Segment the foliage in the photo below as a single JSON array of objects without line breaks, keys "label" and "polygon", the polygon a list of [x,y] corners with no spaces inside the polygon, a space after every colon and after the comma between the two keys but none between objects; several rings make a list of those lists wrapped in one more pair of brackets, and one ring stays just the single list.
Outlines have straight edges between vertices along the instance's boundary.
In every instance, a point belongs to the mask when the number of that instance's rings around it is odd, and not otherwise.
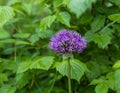
[{"label": "foliage", "polygon": [[87,42],[88,42],[87,47],[83,53],[79,54],[74,54],[74,60],[75,61],[71,60],[71,69],[72,89],[73,93],[120,93],[120,51],[120,15],[120,0],[0,0],[0,61],[0,93],[66,93],[68,92],[66,76],[67,76],[67,62],[62,60],[62,56],[55,53],[49,49],[49,42],[51,37],[60,30],[63,29],[75,30],[76,31],[86,38]]}]

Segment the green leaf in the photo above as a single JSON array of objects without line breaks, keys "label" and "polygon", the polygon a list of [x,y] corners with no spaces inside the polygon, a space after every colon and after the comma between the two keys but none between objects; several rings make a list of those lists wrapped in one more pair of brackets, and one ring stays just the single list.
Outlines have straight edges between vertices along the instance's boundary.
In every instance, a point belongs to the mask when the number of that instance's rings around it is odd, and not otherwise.
[{"label": "green leaf", "polygon": [[2,28],[0,28],[0,34],[1,32],[0,37],[0,39],[4,39],[10,37],[9,33],[5,30]]},{"label": "green leaf", "polygon": [[48,70],[50,68],[54,61],[54,57],[50,56],[45,56],[47,57],[38,57],[33,60],[32,61],[30,67],[30,69],[39,69]]},{"label": "green leaf", "polygon": [[13,35],[13,37],[18,38],[28,38],[30,35],[30,33],[17,33]]},{"label": "green leaf", "polygon": [[70,2],[70,0],[63,0],[63,4],[68,5]]},{"label": "green leaf", "polygon": [[104,26],[105,20],[105,16],[99,15],[98,16],[94,18],[93,22],[91,24],[91,28],[93,32],[95,32],[99,30]]},{"label": "green leaf", "polygon": [[71,12],[75,13],[77,17],[81,16],[87,9],[91,7],[92,3],[93,3],[97,0],[71,0],[68,6],[68,8],[69,8]]},{"label": "green leaf", "polygon": [[28,15],[31,15],[32,7],[33,9],[33,4],[32,3],[28,4],[24,3],[22,7],[23,8],[25,12],[27,12]]},{"label": "green leaf", "polygon": [[13,10],[12,7],[8,6],[0,6],[0,27],[1,27],[8,21],[12,18],[15,16],[13,15],[15,15]]},{"label": "green leaf", "polygon": [[21,74],[17,74],[15,78],[15,84],[19,90],[20,89],[23,88],[25,85],[29,83],[29,78],[31,77],[30,74],[24,73],[19,73]]},{"label": "green leaf", "polygon": [[112,14],[114,15],[110,15],[108,18],[113,21],[115,21],[119,23],[120,23],[120,14]]},{"label": "green leaf", "polygon": [[32,44],[38,41],[39,39],[39,35],[37,34],[32,34],[29,39],[29,40]]},{"label": "green leaf", "polygon": [[113,66],[113,68],[120,68],[120,60],[118,60],[118,62],[117,60]]},{"label": "green leaf", "polygon": [[27,61],[20,63],[18,67],[17,74],[20,73],[22,73],[28,70],[31,64],[31,62],[32,61],[28,60]]},{"label": "green leaf", "polygon": [[66,26],[70,27],[70,21],[71,17],[69,13],[67,12],[61,12],[57,14],[57,20],[61,22],[61,23],[66,25]]},{"label": "green leaf", "polygon": [[120,93],[120,69],[119,69],[115,71],[115,87],[116,93]]},{"label": "green leaf", "polygon": [[94,33],[93,40],[96,44],[97,43],[100,48],[104,48],[108,46],[107,45],[111,43],[111,37],[112,39],[111,34],[112,30],[108,28],[105,28],[107,29],[103,29],[105,30],[95,34]]},{"label": "green leaf", "polygon": [[51,16],[48,16],[42,19],[40,25],[41,32],[42,31],[46,31],[47,27],[50,27],[54,21],[55,21],[56,17],[55,15]]},{"label": "green leaf", "polygon": [[107,79],[108,87],[113,90],[115,90],[115,73],[113,72],[109,72],[106,77]]},{"label": "green leaf", "polygon": [[[70,64],[71,66],[71,79],[74,79],[78,81],[79,82],[81,78],[84,74],[84,73],[87,69],[86,65],[83,63],[77,60],[73,60],[75,61],[71,60]],[[68,76],[68,62],[69,61],[65,60],[62,62],[56,67],[57,71],[58,71],[64,76]]]},{"label": "green leaf", "polygon": [[8,78],[6,74],[2,73],[0,73],[0,86],[3,82],[4,81],[8,81]]},{"label": "green leaf", "polygon": [[23,1],[21,0],[9,0],[7,3],[7,5],[10,5],[8,6],[13,5],[17,3],[21,3]]},{"label": "green leaf", "polygon": [[95,88],[95,92],[98,93],[108,93],[108,87],[106,83],[107,82],[101,82],[103,83],[99,83]]},{"label": "green leaf", "polygon": [[12,43],[18,45],[22,45],[31,44],[29,42],[21,40],[9,39],[3,39],[5,40],[0,40],[0,43],[9,43],[7,44],[11,43],[10,44]]},{"label": "green leaf", "polygon": [[15,93],[16,89],[17,88],[10,85],[3,85],[0,89],[0,93]]},{"label": "green leaf", "polygon": [[46,56],[44,57],[37,57],[32,60],[28,60],[24,62],[20,63],[18,68],[17,73],[21,73],[25,72],[30,69],[37,69],[48,70],[50,68],[54,61],[54,57],[50,56]]},{"label": "green leaf", "polygon": [[87,64],[86,64],[88,68],[90,71],[86,73],[86,77],[87,76],[89,80],[92,80],[98,77],[99,75],[100,77],[101,71],[100,65],[95,62],[89,61],[91,62],[87,62]]},{"label": "green leaf", "polygon": [[60,6],[62,5],[63,0],[54,0],[53,4],[54,8],[55,9]]}]

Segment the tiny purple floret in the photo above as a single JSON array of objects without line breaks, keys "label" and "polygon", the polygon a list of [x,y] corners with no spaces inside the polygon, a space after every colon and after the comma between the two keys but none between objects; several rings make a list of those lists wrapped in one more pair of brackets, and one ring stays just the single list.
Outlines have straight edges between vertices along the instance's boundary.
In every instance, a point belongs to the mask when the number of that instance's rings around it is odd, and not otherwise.
[{"label": "tiny purple floret", "polygon": [[62,30],[59,32],[51,38],[50,45],[49,44],[50,49],[58,53],[62,53],[62,54],[74,52],[81,53],[86,47],[87,42],[86,42],[85,38],[81,36],[81,35],[74,31],[64,30]]}]

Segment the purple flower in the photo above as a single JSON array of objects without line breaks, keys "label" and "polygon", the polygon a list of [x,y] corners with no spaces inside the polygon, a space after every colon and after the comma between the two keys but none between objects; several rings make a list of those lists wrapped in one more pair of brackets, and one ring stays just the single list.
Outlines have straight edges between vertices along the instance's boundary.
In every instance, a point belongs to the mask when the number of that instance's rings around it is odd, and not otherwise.
[{"label": "purple flower", "polygon": [[50,49],[58,53],[64,53],[62,54],[67,53],[76,52],[81,53],[86,47],[87,42],[86,41],[81,35],[74,31],[62,30],[61,31],[56,34],[56,35],[51,38],[50,47]]}]

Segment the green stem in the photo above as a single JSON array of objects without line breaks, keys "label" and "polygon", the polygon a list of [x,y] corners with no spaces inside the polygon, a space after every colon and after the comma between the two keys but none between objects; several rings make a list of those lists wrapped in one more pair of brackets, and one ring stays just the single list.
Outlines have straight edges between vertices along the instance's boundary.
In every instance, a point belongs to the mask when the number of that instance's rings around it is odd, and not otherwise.
[{"label": "green stem", "polygon": [[70,58],[68,58],[68,83],[69,93],[72,93],[71,88],[71,67],[70,62]]}]

